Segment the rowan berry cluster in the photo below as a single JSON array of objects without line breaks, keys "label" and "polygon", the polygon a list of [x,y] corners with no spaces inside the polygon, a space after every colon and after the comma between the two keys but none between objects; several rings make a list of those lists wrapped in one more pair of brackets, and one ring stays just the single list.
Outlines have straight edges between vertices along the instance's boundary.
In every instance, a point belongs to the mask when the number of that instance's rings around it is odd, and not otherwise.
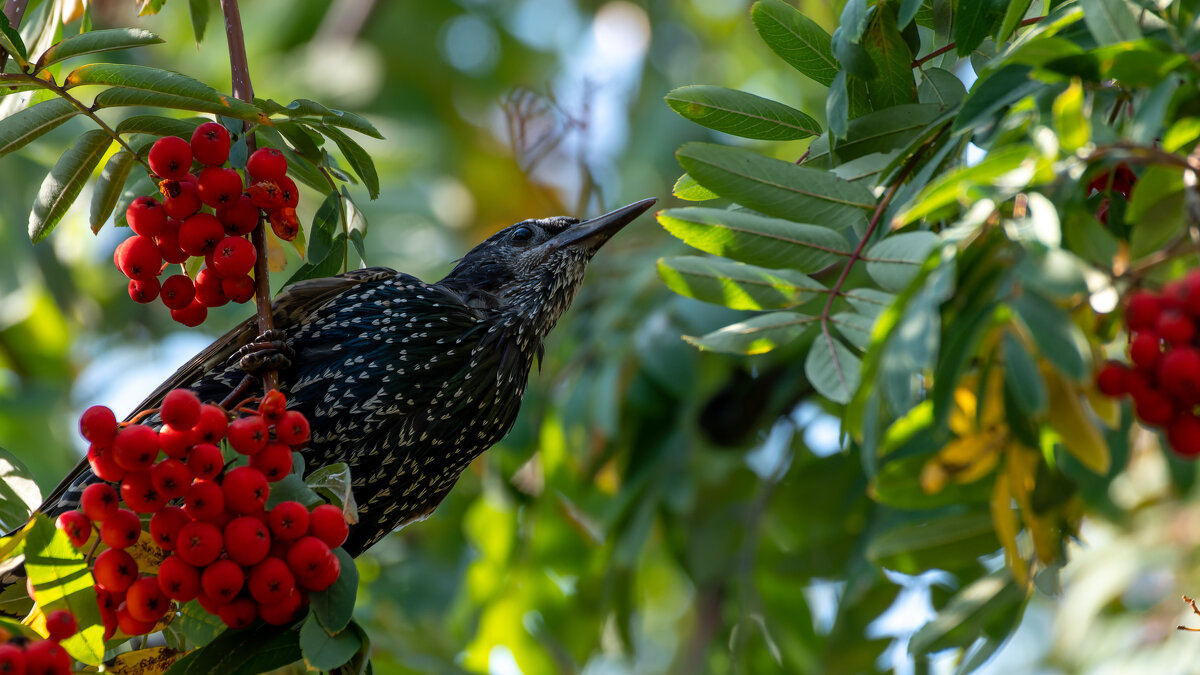
[{"label": "rowan berry cluster", "polygon": [[[292,450],[308,442],[309,425],[302,413],[287,410],[285,395],[271,390],[254,409],[238,408],[247,414],[231,420],[222,407],[203,403],[188,389],[169,391],[158,412],[164,426],[157,430],[145,424],[119,425],[112,411],[100,405],[88,409],[81,419],[81,433],[91,444],[87,455],[94,475],[108,482],[89,485],[82,493],[80,510],[63,513],[56,523],[78,548],[85,545],[95,529],[106,548],[94,559],[93,572],[107,639],[119,628],[126,635],[148,634],[172,609],[172,604],[198,599],[201,606],[232,628],[244,628],[259,618],[274,625],[288,624],[307,603],[307,592],[325,590],[337,580],[342,566],[332,550],[344,543],[349,530],[340,508],[325,503],[310,511],[297,501],[285,501],[266,509],[271,484],[292,472]],[[129,549],[143,536],[141,514],[150,514],[147,533],[166,554],[154,576],[142,575]],[[224,441],[235,455],[229,463],[219,446]]]},{"label": "rowan berry cluster", "polygon": [[[277,149],[263,148],[251,155],[246,164],[247,185],[237,170],[226,166],[230,153],[231,138],[225,127],[212,121],[197,127],[190,143],[179,137],[164,137],[155,142],[148,153],[148,165],[159,178],[162,201],[148,195],[137,198],[126,208],[125,217],[134,234],[118,246],[113,257],[117,268],[130,279],[128,293],[136,302],[149,303],[160,297],[176,321],[192,327],[205,321],[208,309],[231,302],[244,303],[254,297],[255,283],[251,275],[258,253],[247,237],[265,214],[279,238],[293,240],[299,230],[295,210],[299,197],[297,185],[287,176],[287,159]],[[192,279],[182,265],[194,256],[204,258],[204,265]],[[181,264],[181,272],[158,281],[167,264]]]},{"label": "rowan berry cluster", "polygon": [[74,617],[68,610],[57,610],[46,614],[46,628],[50,638],[43,640],[30,640],[19,636],[11,638],[0,644],[0,675],[70,675],[72,666],[72,659],[59,643],[77,633],[77,625]]},{"label": "rowan berry cluster", "polygon": [[1181,279],[1166,284],[1160,293],[1140,289],[1129,296],[1125,312],[1129,338],[1128,352],[1132,367],[1118,362],[1109,362],[1097,372],[1097,388],[1110,397],[1132,396],[1136,416],[1146,425],[1164,429],[1168,443],[1178,455],[1190,458],[1200,456],[1200,417],[1196,414],[1200,401],[1200,269]]}]

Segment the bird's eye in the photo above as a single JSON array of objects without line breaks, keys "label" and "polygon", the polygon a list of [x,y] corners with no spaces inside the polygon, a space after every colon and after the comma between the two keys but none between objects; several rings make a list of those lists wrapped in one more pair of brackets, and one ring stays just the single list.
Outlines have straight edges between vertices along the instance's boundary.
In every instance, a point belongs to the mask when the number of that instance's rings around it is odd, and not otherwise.
[{"label": "bird's eye", "polygon": [[526,242],[533,238],[533,232],[531,228],[527,226],[521,226],[515,229],[514,229],[511,235],[511,239],[516,242]]}]

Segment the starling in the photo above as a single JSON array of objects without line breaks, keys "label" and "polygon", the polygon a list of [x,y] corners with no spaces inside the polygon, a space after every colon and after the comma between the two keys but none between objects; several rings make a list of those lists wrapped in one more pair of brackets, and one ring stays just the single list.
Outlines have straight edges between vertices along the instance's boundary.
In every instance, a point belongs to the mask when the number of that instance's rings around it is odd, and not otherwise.
[{"label": "starling", "polygon": [[[349,464],[359,517],[343,547],[355,557],[399,526],[429,516],[471,461],[506,435],[515,421],[532,362],[541,357],[543,341],[579,290],[588,261],[609,238],[656,202],[646,199],[585,222],[567,216],[521,221],[496,233],[467,253],[445,277],[434,284],[382,267],[366,268],[338,276],[299,282],[284,289],[273,303],[274,333],[259,337],[254,318],[238,326],[182,367],[137,409],[155,407],[169,390],[186,386],[207,402],[221,402],[244,380],[247,370],[276,367],[281,390],[287,395],[289,408],[301,411],[311,423],[311,440],[302,452],[307,471],[340,461]],[[84,462],[51,493],[41,511],[53,515],[76,506],[83,487],[98,480]]]}]

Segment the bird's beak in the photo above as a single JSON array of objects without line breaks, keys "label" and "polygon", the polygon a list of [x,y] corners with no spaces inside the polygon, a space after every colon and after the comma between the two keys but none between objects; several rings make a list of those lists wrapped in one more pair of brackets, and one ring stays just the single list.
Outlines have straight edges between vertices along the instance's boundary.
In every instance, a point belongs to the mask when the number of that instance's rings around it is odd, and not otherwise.
[{"label": "bird's beak", "polygon": [[636,202],[595,218],[579,223],[566,229],[543,244],[550,252],[569,247],[584,247],[593,253],[620,230],[650,208],[657,200],[653,197]]}]

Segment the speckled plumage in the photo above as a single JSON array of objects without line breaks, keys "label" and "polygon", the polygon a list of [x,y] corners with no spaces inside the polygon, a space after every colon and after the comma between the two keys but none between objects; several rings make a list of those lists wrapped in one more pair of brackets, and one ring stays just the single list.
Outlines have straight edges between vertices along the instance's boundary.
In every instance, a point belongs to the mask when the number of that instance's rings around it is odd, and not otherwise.
[{"label": "speckled plumage", "polygon": [[[533,361],[539,358],[543,340],[575,297],[590,257],[614,233],[654,203],[645,200],[584,224],[568,217],[525,221],[500,231],[468,253],[444,279],[432,284],[386,268],[368,268],[340,276],[297,283],[280,294],[273,307],[276,327],[293,353],[290,365],[277,373],[290,407],[306,414],[313,436],[303,453],[308,471],[340,460],[349,463],[360,516],[345,546],[355,556],[396,528],[431,513],[473,459],[505,436],[515,420]],[[222,401],[245,375],[228,357],[256,336],[253,321],[246,322],[189,362],[151,396],[144,407],[151,407],[170,389],[186,385],[207,401]],[[96,480],[84,466],[52,493],[46,510],[55,512],[72,505],[82,486]]]}]

